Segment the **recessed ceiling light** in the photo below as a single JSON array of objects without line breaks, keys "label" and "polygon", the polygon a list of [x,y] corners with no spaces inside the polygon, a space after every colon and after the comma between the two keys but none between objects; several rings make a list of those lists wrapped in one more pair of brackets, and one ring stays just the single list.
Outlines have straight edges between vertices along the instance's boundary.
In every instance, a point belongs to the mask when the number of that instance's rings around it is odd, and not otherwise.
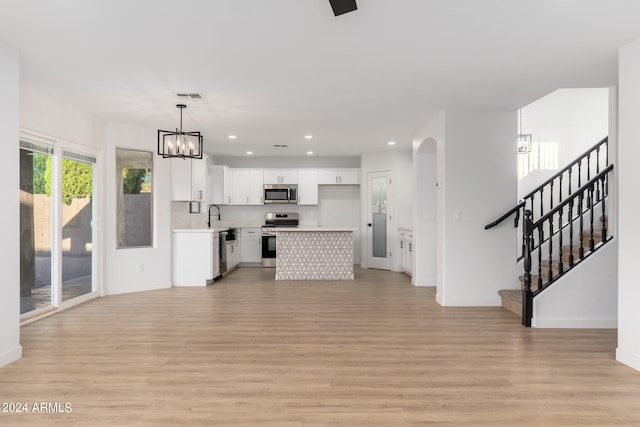
[{"label": "recessed ceiling light", "polygon": [[310,140],[314,137],[311,135],[305,135],[304,138],[308,140]]},{"label": "recessed ceiling light", "polygon": [[306,155],[307,154],[308,155],[312,155],[315,153],[312,151],[307,151]]},{"label": "recessed ceiling light", "polygon": [[238,137],[235,135],[230,135],[229,134],[228,139],[234,140]]},{"label": "recessed ceiling light", "polygon": [[389,141],[388,144],[389,145],[394,146],[392,145],[396,145],[396,142],[394,141]]},{"label": "recessed ceiling light", "polygon": [[254,153],[251,151],[247,151],[246,153],[247,155],[251,155]]}]

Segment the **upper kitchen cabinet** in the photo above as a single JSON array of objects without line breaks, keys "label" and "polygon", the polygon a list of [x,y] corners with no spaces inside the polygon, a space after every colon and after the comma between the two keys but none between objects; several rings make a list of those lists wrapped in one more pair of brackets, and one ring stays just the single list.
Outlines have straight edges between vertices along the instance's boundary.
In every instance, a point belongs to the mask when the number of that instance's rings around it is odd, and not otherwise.
[{"label": "upper kitchen cabinet", "polygon": [[232,203],[232,175],[231,170],[228,166],[220,165],[213,165],[209,167],[209,204],[218,204],[227,205]]},{"label": "upper kitchen cabinet", "polygon": [[263,170],[245,169],[231,169],[232,181],[232,185],[231,204],[236,205],[263,205]]},{"label": "upper kitchen cabinet", "polygon": [[360,168],[346,168],[344,169],[330,169],[320,170],[318,174],[318,185],[360,185]]},{"label": "upper kitchen cabinet", "polygon": [[318,172],[315,170],[298,170],[298,205],[318,205]]},{"label": "upper kitchen cabinet", "polygon": [[170,159],[171,163],[171,197],[173,201],[197,201],[201,202],[205,200],[207,185],[206,162],[206,156],[201,159],[194,159],[174,158]]},{"label": "upper kitchen cabinet", "polygon": [[264,170],[264,184],[298,184],[298,170],[290,170],[284,169],[282,170]]}]

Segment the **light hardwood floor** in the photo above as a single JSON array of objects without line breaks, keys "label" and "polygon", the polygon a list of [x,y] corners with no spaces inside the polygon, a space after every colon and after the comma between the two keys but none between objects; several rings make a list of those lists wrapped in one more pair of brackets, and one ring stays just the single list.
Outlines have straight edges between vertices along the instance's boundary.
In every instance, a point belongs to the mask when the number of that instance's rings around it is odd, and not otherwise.
[{"label": "light hardwood floor", "polygon": [[127,426],[219,425],[238,426],[398,426],[430,423],[436,425],[530,425],[553,426],[582,425],[640,425],[640,373],[614,361],[616,330],[539,330],[520,327],[518,317],[500,308],[446,308],[434,303],[434,288],[414,288],[407,277],[399,273],[356,269],[356,281],[324,282],[274,282],[272,269],[245,268],[234,272],[220,282],[206,288],[177,288],[102,298],[21,328],[24,358],[0,370],[0,402],[56,402],[72,404],[72,413],[0,413],[0,425]]}]

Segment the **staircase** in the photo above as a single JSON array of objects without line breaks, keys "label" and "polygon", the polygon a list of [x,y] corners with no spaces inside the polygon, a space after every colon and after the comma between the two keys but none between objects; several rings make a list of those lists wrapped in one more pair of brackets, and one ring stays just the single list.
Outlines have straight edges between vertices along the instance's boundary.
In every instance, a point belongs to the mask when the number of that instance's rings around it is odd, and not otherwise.
[{"label": "staircase", "polygon": [[[503,308],[519,316],[522,316],[522,310],[523,290],[525,289],[524,278],[524,273],[519,278],[521,285],[521,289],[517,290],[511,289],[506,289],[497,291],[501,298]],[[554,260],[550,264],[548,260],[542,260],[542,273],[543,283],[547,285],[550,269],[552,277],[556,277],[559,273],[559,260]],[[531,290],[534,294],[538,289],[538,275],[531,275]],[[602,230],[594,231],[594,244],[599,245],[602,240]],[[570,248],[566,244],[563,251],[563,263],[567,264],[569,261],[569,252]],[[585,247],[589,245],[590,236],[588,232],[583,232],[583,244]],[[573,253],[574,259],[579,259],[579,251],[577,247],[573,247]]]},{"label": "staircase", "polygon": [[576,267],[613,238],[607,234],[608,224],[606,207],[608,192],[608,179],[614,165],[608,165],[608,138],[603,139],[527,195],[513,208],[484,228],[489,229],[496,226],[508,218],[514,216],[514,226],[520,228],[522,238],[520,253],[516,255],[518,260],[523,260],[524,274],[520,276],[521,290],[499,290],[503,308],[522,316],[522,324],[530,328],[533,311],[533,299],[559,279],[570,270]]}]

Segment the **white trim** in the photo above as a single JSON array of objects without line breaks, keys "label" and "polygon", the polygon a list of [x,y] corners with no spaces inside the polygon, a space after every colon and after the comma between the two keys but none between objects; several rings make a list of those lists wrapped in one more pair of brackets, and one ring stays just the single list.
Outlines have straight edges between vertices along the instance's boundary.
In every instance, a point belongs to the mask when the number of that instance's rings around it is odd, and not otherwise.
[{"label": "white trim", "polygon": [[0,367],[7,365],[15,361],[19,360],[22,356],[22,346],[18,344],[18,346],[10,350],[0,354]]},{"label": "white trim", "polygon": [[502,304],[500,296],[495,297],[487,298],[439,298],[439,295],[436,295],[436,300],[441,306],[464,307],[500,307]]},{"label": "white trim", "polygon": [[532,327],[537,328],[550,328],[585,329],[613,329],[617,328],[617,319],[561,319],[553,319],[547,318],[538,320],[534,317],[532,320]]},{"label": "white trim", "polygon": [[437,290],[436,289],[436,294],[435,299],[438,304],[442,306],[444,306],[442,295],[437,292]]},{"label": "white trim", "polygon": [[421,287],[436,287],[436,284],[433,283],[429,281],[423,281],[417,280],[419,281],[414,280],[414,278],[412,275],[412,283],[414,286]]},{"label": "white trim", "polygon": [[134,289],[126,288],[125,290],[117,289],[115,292],[111,289],[107,289],[105,295],[119,295],[123,294],[143,292],[155,290],[166,289],[176,287],[173,283],[160,284],[156,283],[149,283],[140,286],[139,288]]},{"label": "white trim", "polygon": [[640,354],[629,352],[619,347],[616,350],[616,359],[617,361],[626,365],[640,372]]}]

